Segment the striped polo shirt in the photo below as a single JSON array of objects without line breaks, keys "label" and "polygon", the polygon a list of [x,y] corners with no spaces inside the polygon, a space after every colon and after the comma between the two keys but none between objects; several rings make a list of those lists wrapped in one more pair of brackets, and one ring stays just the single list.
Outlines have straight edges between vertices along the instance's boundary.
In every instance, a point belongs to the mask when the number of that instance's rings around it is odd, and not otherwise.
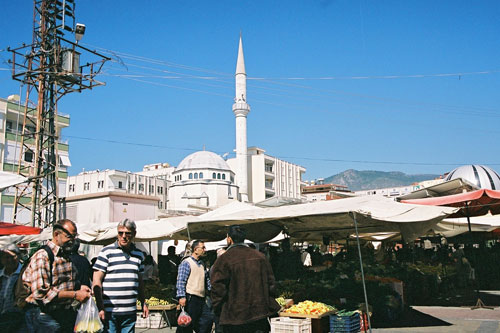
[{"label": "striped polo shirt", "polygon": [[145,255],[132,244],[130,252],[126,252],[116,243],[105,247],[100,252],[93,268],[105,273],[102,286],[103,288],[103,301],[106,312],[111,312],[115,314],[132,314],[136,313],[136,303],[138,295],[139,277],[144,271],[143,261]]}]

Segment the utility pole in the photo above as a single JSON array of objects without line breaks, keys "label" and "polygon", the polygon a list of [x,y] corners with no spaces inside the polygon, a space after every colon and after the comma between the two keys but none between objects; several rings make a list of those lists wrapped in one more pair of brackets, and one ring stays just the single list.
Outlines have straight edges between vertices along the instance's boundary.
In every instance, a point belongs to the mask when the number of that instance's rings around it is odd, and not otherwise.
[{"label": "utility pole", "polygon": [[[18,167],[18,174],[29,177],[29,182],[16,187],[13,223],[25,223],[29,215],[33,226],[44,227],[51,225],[59,218],[58,176],[59,166],[58,143],[60,132],[58,127],[57,104],[61,97],[72,92],[78,92],[105,84],[95,80],[105,62],[111,59],[77,44],[85,32],[85,25],[75,22],[75,0],[34,0],[33,25],[33,35],[32,44],[13,49],[9,48],[12,53],[12,78],[21,82],[27,86],[23,123],[20,144],[20,151]],[[80,67],[80,56],[84,53],[93,60]],[[67,33],[74,34],[76,42],[64,38]]]}]

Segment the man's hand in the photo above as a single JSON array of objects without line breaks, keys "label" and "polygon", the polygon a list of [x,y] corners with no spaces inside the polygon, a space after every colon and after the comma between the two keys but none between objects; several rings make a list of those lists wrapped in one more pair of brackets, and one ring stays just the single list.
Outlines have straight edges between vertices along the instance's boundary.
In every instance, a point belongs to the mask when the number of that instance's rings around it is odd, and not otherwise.
[{"label": "man's hand", "polygon": [[186,298],[184,297],[182,298],[180,298],[179,301],[179,305],[181,305],[183,307],[187,306],[186,305]]},{"label": "man's hand", "polygon": [[147,305],[145,303],[142,308],[142,318],[147,318],[149,315],[149,310]]},{"label": "man's hand", "polygon": [[105,319],[105,312],[106,311],[102,310],[100,311],[99,312],[99,318],[100,318],[103,323]]},{"label": "man's hand", "polygon": [[82,303],[86,302],[90,297],[91,295],[91,290],[88,286],[82,285],[80,290],[76,291],[75,297],[76,299],[77,300]]}]

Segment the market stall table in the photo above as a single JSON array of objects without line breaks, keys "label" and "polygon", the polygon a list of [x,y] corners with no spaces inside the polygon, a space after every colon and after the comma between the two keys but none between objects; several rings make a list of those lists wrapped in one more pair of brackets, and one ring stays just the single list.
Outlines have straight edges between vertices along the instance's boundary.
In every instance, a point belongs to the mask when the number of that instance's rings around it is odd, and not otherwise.
[{"label": "market stall table", "polygon": [[[148,306],[148,308],[150,312],[150,316],[153,311],[158,311],[163,319],[165,321],[169,328],[172,328],[172,325],[168,317],[167,311],[175,310],[177,306],[176,304],[169,304],[165,305],[160,305]],[[138,322],[139,326],[143,320],[148,320],[143,318],[142,318],[138,312]],[[139,313],[141,311],[141,307],[137,305],[137,309]],[[142,327],[145,328],[154,328],[152,327]]]},{"label": "market stall table", "polygon": [[329,321],[330,316],[336,313],[338,311],[329,311],[321,314],[307,314],[289,313],[281,312],[279,313],[280,317],[300,318],[304,319],[309,317],[311,319],[311,323],[312,333],[328,333],[330,330],[330,319]]}]

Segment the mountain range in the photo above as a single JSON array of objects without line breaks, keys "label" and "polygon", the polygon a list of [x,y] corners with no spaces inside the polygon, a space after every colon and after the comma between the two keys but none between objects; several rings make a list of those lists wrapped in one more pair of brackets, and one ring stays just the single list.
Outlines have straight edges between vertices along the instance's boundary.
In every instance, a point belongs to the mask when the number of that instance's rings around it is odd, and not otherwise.
[{"label": "mountain range", "polygon": [[420,174],[410,175],[397,171],[386,172],[380,171],[360,171],[352,169],[349,169],[338,174],[325,178],[323,183],[330,183],[347,186],[350,191],[355,191],[403,186],[426,180],[430,180],[438,178],[441,175],[427,174]]}]

